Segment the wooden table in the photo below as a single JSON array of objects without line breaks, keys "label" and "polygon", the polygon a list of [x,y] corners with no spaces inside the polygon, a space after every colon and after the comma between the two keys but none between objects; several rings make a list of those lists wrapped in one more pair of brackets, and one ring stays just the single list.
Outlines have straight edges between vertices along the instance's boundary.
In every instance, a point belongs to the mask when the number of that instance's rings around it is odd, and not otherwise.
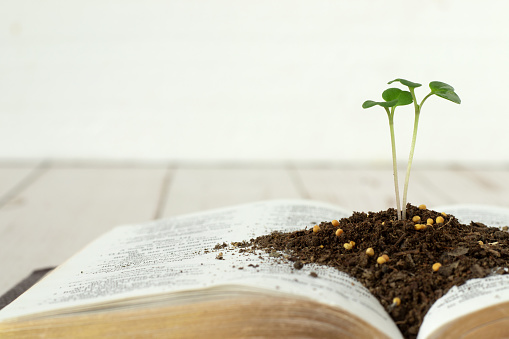
[{"label": "wooden table", "polygon": [[[86,163],[76,164],[43,162],[31,164],[0,163],[0,295],[35,269],[58,265],[95,238],[116,225],[135,223],[218,207],[267,199],[292,198],[315,199],[329,202],[357,211],[377,211],[394,206],[392,168],[345,164],[302,165],[279,163],[246,165],[238,164],[195,165],[189,164],[128,164]],[[491,204],[509,207],[509,167],[475,168],[454,167],[438,168],[425,168],[417,166],[413,170],[409,191],[409,201],[415,204],[425,203],[429,206],[460,203],[472,203]]]}]

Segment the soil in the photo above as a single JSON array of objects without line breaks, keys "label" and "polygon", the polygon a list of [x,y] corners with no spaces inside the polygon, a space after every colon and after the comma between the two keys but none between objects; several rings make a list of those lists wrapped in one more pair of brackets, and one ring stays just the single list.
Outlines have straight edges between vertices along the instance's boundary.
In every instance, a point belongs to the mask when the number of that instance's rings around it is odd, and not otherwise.
[{"label": "soil", "polygon": [[[502,230],[474,222],[469,225],[460,224],[456,217],[407,204],[407,220],[398,222],[395,209],[390,209],[376,213],[354,212],[352,216],[339,220],[339,226],[335,227],[331,222],[320,222],[318,232],[308,229],[287,233],[276,232],[250,240],[251,248],[270,252],[276,250],[289,254],[294,268],[301,269],[304,265],[312,263],[334,267],[351,275],[364,285],[380,302],[395,321],[405,338],[415,338],[426,313],[433,303],[455,285],[460,285],[472,278],[480,278],[492,274],[509,274],[503,269],[509,267],[509,234],[506,227]],[[426,224],[428,219],[433,219],[434,223],[421,230],[416,230],[416,224]],[[385,253],[390,259],[382,264],[377,263],[377,259]],[[346,249],[344,243],[355,242],[352,249]],[[373,257],[366,254],[368,247],[375,251]],[[432,267],[437,262],[442,266],[435,272]],[[419,216],[422,222],[412,222],[413,216]],[[436,223],[437,216],[444,218],[444,223]],[[339,237],[335,233],[339,227],[343,232]],[[393,298],[399,298],[401,303],[396,305]]]}]

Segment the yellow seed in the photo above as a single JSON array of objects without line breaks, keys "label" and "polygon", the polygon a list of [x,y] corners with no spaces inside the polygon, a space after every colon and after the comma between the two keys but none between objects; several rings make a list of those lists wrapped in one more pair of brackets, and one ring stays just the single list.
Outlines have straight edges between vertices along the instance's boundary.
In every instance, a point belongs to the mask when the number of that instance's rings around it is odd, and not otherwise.
[{"label": "yellow seed", "polygon": [[348,250],[351,250],[353,247],[351,243],[344,243],[344,248]]},{"label": "yellow seed", "polygon": [[439,215],[436,219],[436,222],[437,224],[442,223],[444,222],[444,218],[440,216]]},{"label": "yellow seed", "polygon": [[439,263],[435,263],[434,265],[433,263],[432,269],[434,272],[438,271],[442,265]]},{"label": "yellow seed", "polygon": [[420,209],[426,209],[427,208],[425,204],[422,204],[417,207]]},{"label": "yellow seed", "polygon": [[393,300],[393,304],[396,306],[400,306],[401,302],[401,299],[399,297],[395,297]]},{"label": "yellow seed", "polygon": [[313,228],[313,232],[316,233],[320,231],[320,226],[319,225],[315,225]]},{"label": "yellow seed", "polygon": [[428,218],[427,220],[427,224],[429,225],[433,225],[434,221],[432,218]]},{"label": "yellow seed", "polygon": [[426,228],[426,225],[422,224],[415,224],[414,226],[415,230],[421,230]]},{"label": "yellow seed", "polygon": [[386,263],[386,261],[384,257],[382,256],[381,256],[377,258],[377,263],[381,265],[385,263]]},{"label": "yellow seed", "polygon": [[389,260],[390,260],[388,255],[387,254],[383,254],[382,257],[383,258],[384,258],[387,263]]},{"label": "yellow seed", "polygon": [[385,222],[382,222],[382,226],[386,225],[385,224]]},{"label": "yellow seed", "polygon": [[480,245],[484,245],[485,244],[481,241],[478,241],[479,246]]},{"label": "yellow seed", "polygon": [[334,227],[338,227],[339,225],[339,221],[337,220],[332,220],[331,222]]},{"label": "yellow seed", "polygon": [[318,246],[321,248],[324,248],[324,246],[322,245]]},{"label": "yellow seed", "polygon": [[418,223],[422,220],[421,219],[420,216],[414,216],[412,219],[413,222]]},{"label": "yellow seed", "polygon": [[373,248],[369,248],[366,250],[366,254],[369,256],[373,256],[374,255],[374,251]]},{"label": "yellow seed", "polygon": [[440,213],[445,217],[447,217],[447,214],[444,212]]},{"label": "yellow seed", "polygon": [[341,229],[337,229],[335,233],[337,237],[338,235],[338,237],[341,236],[343,234],[343,230]]},{"label": "yellow seed", "polygon": [[356,243],[354,241],[350,241],[350,244],[353,246],[351,247],[355,246]]}]

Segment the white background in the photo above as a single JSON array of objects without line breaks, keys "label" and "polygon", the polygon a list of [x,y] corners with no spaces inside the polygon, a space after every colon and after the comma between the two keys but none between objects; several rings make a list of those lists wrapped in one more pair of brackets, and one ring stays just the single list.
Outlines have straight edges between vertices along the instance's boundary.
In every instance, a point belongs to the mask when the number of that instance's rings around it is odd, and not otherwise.
[{"label": "white background", "polygon": [[[295,1],[285,0],[230,1],[222,0],[125,1],[107,0],[85,1],[0,1],[0,159],[19,160],[42,159],[168,161],[272,160],[362,162],[377,163],[390,162],[390,141],[386,114],[380,107],[362,110],[362,101],[369,99],[378,100],[388,81],[399,77],[424,84],[416,93],[422,99],[430,81],[439,80],[452,84],[463,101],[460,106],[434,96],[424,104],[415,156],[416,162],[431,163],[505,164],[509,162],[508,110],[505,102],[509,87],[509,2],[502,0],[475,1],[471,0],[376,0]],[[406,162],[413,121],[413,109],[410,105],[396,110],[396,130],[400,162]]]}]

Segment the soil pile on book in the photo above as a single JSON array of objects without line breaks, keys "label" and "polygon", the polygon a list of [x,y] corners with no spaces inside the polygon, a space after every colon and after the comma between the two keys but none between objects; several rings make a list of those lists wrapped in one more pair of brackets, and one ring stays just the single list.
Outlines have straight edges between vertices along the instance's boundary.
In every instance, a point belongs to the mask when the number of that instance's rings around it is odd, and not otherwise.
[{"label": "soil pile on book", "polygon": [[397,324],[405,338],[415,338],[424,316],[433,303],[455,285],[460,285],[472,278],[480,278],[492,274],[507,274],[506,269],[509,265],[509,234],[506,227],[502,230],[473,222],[469,225],[462,224],[453,216],[409,205],[407,207],[408,218],[404,221],[397,221],[395,209],[373,213],[354,212],[351,217],[339,220],[339,225],[335,226],[330,222],[323,222],[314,228],[288,233],[276,232],[250,240],[250,245],[255,249],[268,251],[283,251],[288,254],[295,268],[300,269],[304,264],[312,263],[334,267],[349,274],[361,282],[382,304]]}]

